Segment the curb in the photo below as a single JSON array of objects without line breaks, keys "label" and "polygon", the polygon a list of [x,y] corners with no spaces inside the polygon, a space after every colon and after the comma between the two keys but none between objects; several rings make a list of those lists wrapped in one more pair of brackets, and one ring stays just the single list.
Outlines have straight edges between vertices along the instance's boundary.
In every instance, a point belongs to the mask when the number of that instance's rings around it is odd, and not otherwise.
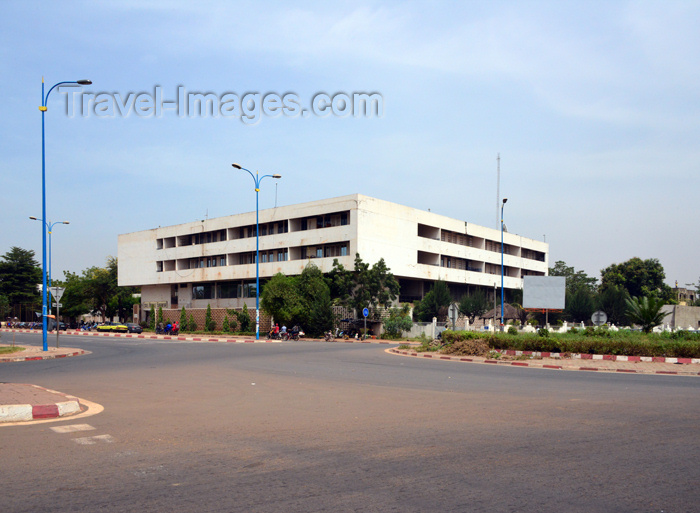
[{"label": "curb", "polygon": [[78,413],[82,410],[79,399],[76,397],[35,385],[27,384],[19,384],[18,386],[25,386],[37,388],[46,392],[59,395],[66,400],[48,404],[34,405],[30,404],[0,405],[0,422],[16,422],[55,418]]},{"label": "curb", "polygon": [[[583,355],[587,366],[563,365],[557,365],[533,362],[498,360],[479,357],[469,357],[453,356],[431,353],[422,353],[394,348],[389,348],[385,352],[402,356],[428,358],[458,362],[478,363],[516,367],[525,367],[555,370],[561,370],[639,374],[664,375],[700,376],[700,372],[694,371],[679,371],[616,369],[590,366],[590,360],[606,360],[615,361],[611,358],[605,358],[601,355]],[[666,358],[665,363],[691,363],[674,360],[692,360],[679,358]],[[650,358],[646,360],[623,360],[619,359],[616,361],[649,362],[658,362],[659,360]],[[507,354],[515,354],[516,351],[503,352]],[[692,363],[699,363],[697,359],[693,359]],[[539,356],[548,353],[534,353]],[[534,354],[530,353],[517,351],[522,354]],[[588,358],[594,356],[599,356],[599,358]]]},{"label": "curb", "polygon": [[[260,339],[261,340],[249,339],[241,339],[233,337],[219,337],[193,336],[142,334],[128,333],[89,332],[70,330],[66,330],[63,334],[74,336],[131,338],[144,339],[207,342],[246,343],[275,343],[294,342],[317,341],[323,342],[323,339],[305,338],[299,341],[288,341]],[[383,344],[387,345],[401,343],[396,341],[388,341],[379,339],[367,340],[337,340],[329,341],[329,343],[351,343],[374,344]],[[39,333],[39,330],[23,329],[19,329],[15,330],[6,328],[2,328],[0,331],[11,333]]]},{"label": "curb", "polygon": [[0,363],[7,362],[18,362],[29,361],[42,360],[55,359],[76,356],[87,354],[90,354],[90,351],[80,350],[71,353],[55,354],[49,354],[37,356],[23,357],[0,357]]}]

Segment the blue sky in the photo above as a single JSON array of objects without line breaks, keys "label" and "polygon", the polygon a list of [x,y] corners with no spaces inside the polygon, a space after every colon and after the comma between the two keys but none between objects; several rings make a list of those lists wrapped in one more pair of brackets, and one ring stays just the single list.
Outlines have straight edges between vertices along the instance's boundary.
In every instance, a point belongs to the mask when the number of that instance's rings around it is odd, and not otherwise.
[{"label": "blue sky", "polygon": [[232,161],[262,173],[282,173],[280,182],[265,181],[260,195],[261,208],[288,204],[359,193],[497,228],[496,155],[501,155],[501,197],[509,197],[504,216],[509,231],[550,243],[550,265],[559,259],[598,278],[601,268],[635,257],[660,259],[670,285],[697,282],[700,106],[700,2],[520,2],[147,2],[36,2],[22,1],[0,3],[0,164],[2,183],[0,255],[15,246],[34,250],[41,260],[41,228],[29,216],[41,217],[41,76],[48,87],[60,81],[88,78],[94,82],[82,92],[108,95],[151,92],[159,85],[166,99],[175,100],[178,85],[190,92],[296,94],[305,108],[316,93],[376,92],[383,97],[382,117],[325,116],[261,117],[254,125],[226,116],[108,116],[66,114],[66,95],[53,90],[46,115],[47,220],[71,222],[53,229],[53,275],[104,265],[109,255],[117,256],[117,234],[255,210],[255,196],[250,176],[231,167]]}]

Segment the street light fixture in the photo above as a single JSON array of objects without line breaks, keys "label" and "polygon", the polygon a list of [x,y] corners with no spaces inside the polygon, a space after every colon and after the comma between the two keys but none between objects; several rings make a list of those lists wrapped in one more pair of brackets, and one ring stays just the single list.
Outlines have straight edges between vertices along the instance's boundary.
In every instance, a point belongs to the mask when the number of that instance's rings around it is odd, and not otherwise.
[{"label": "street light fixture", "polygon": [[503,234],[504,232],[504,228],[503,211],[505,203],[507,202],[507,198],[503,198],[501,208],[501,249],[501,317],[500,328],[503,332],[504,324],[504,238]]},{"label": "street light fixture", "polygon": [[[49,237],[48,248],[48,257],[49,261],[48,268],[48,287],[50,288],[52,285],[52,266],[51,261],[52,257],[51,240],[52,231],[53,227],[57,224],[63,224],[67,225],[71,223],[67,221],[52,222],[45,223],[48,233]],[[42,220],[38,218],[30,215],[29,219],[34,220]]]},{"label": "street light fixture", "polygon": [[256,200],[256,340],[259,340],[260,311],[259,306],[259,226],[259,199],[260,183],[264,178],[269,177],[277,179],[281,178],[281,174],[276,174],[259,176],[257,170],[255,174],[254,174],[249,170],[234,162],[232,165],[235,169],[243,170],[249,173],[255,182]]},{"label": "street light fixture", "polygon": [[[45,84],[42,76],[42,102],[39,108],[42,115],[42,220],[46,220],[46,192],[45,169],[45,114],[47,110],[47,101],[50,94],[53,89],[60,85],[69,84],[88,85],[92,84],[92,81],[85,79],[74,81],[64,81],[57,83],[50,88],[45,95]],[[47,297],[46,299],[47,283],[46,250],[46,234],[47,236],[46,223],[42,228],[42,271],[43,295],[42,306],[42,329],[43,351],[48,351],[47,336]]]}]

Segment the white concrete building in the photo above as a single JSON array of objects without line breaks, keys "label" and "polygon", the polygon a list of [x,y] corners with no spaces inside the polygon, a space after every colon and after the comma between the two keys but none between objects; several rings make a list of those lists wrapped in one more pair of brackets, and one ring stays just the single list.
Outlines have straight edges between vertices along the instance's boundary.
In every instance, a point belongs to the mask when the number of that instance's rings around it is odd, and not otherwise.
[{"label": "white concrete building", "polygon": [[[347,268],[353,268],[355,254],[359,253],[364,262],[374,264],[382,257],[401,285],[400,302],[422,298],[436,279],[446,280],[456,298],[477,286],[492,292],[495,283],[500,287],[501,259],[500,231],[358,194],[270,209],[260,210],[260,279],[264,280],[279,272],[289,275],[298,275],[311,261],[324,272],[330,271],[336,258]],[[155,304],[167,308],[237,308],[246,303],[250,309],[255,303],[255,211],[218,218],[120,235],[118,241],[119,286],[141,286],[143,307]],[[546,275],[548,271],[548,244],[511,233],[504,233],[505,289],[521,289],[524,275]]]}]

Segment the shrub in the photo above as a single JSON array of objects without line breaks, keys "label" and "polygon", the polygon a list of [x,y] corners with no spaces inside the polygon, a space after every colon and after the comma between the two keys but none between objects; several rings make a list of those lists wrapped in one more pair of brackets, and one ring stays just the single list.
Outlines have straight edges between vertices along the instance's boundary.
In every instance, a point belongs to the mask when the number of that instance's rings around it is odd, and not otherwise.
[{"label": "shrub", "polygon": [[546,338],[547,336],[548,338],[550,333],[549,330],[547,328],[540,328],[538,331],[538,336]]},{"label": "shrub", "polygon": [[193,332],[197,330],[197,325],[192,314],[190,314],[189,321],[188,319],[187,326],[189,331]]},{"label": "shrub", "polygon": [[188,330],[187,314],[186,311],[185,307],[183,305],[180,315],[180,326],[179,330],[183,332]]},{"label": "shrub", "polygon": [[230,325],[228,316],[226,315],[222,323],[222,331],[226,333],[229,333],[230,331]]},{"label": "shrub", "polygon": [[508,334],[513,335],[518,335],[518,329],[514,326],[509,326],[508,330]]},{"label": "shrub", "polygon": [[208,303],[205,315],[205,330],[210,332],[215,330],[216,326],[216,324],[212,317],[211,307]]},{"label": "shrub", "polygon": [[470,339],[466,340],[459,340],[448,346],[444,347],[442,351],[444,354],[448,354],[464,356],[485,356],[490,350],[489,344],[484,339]]}]

